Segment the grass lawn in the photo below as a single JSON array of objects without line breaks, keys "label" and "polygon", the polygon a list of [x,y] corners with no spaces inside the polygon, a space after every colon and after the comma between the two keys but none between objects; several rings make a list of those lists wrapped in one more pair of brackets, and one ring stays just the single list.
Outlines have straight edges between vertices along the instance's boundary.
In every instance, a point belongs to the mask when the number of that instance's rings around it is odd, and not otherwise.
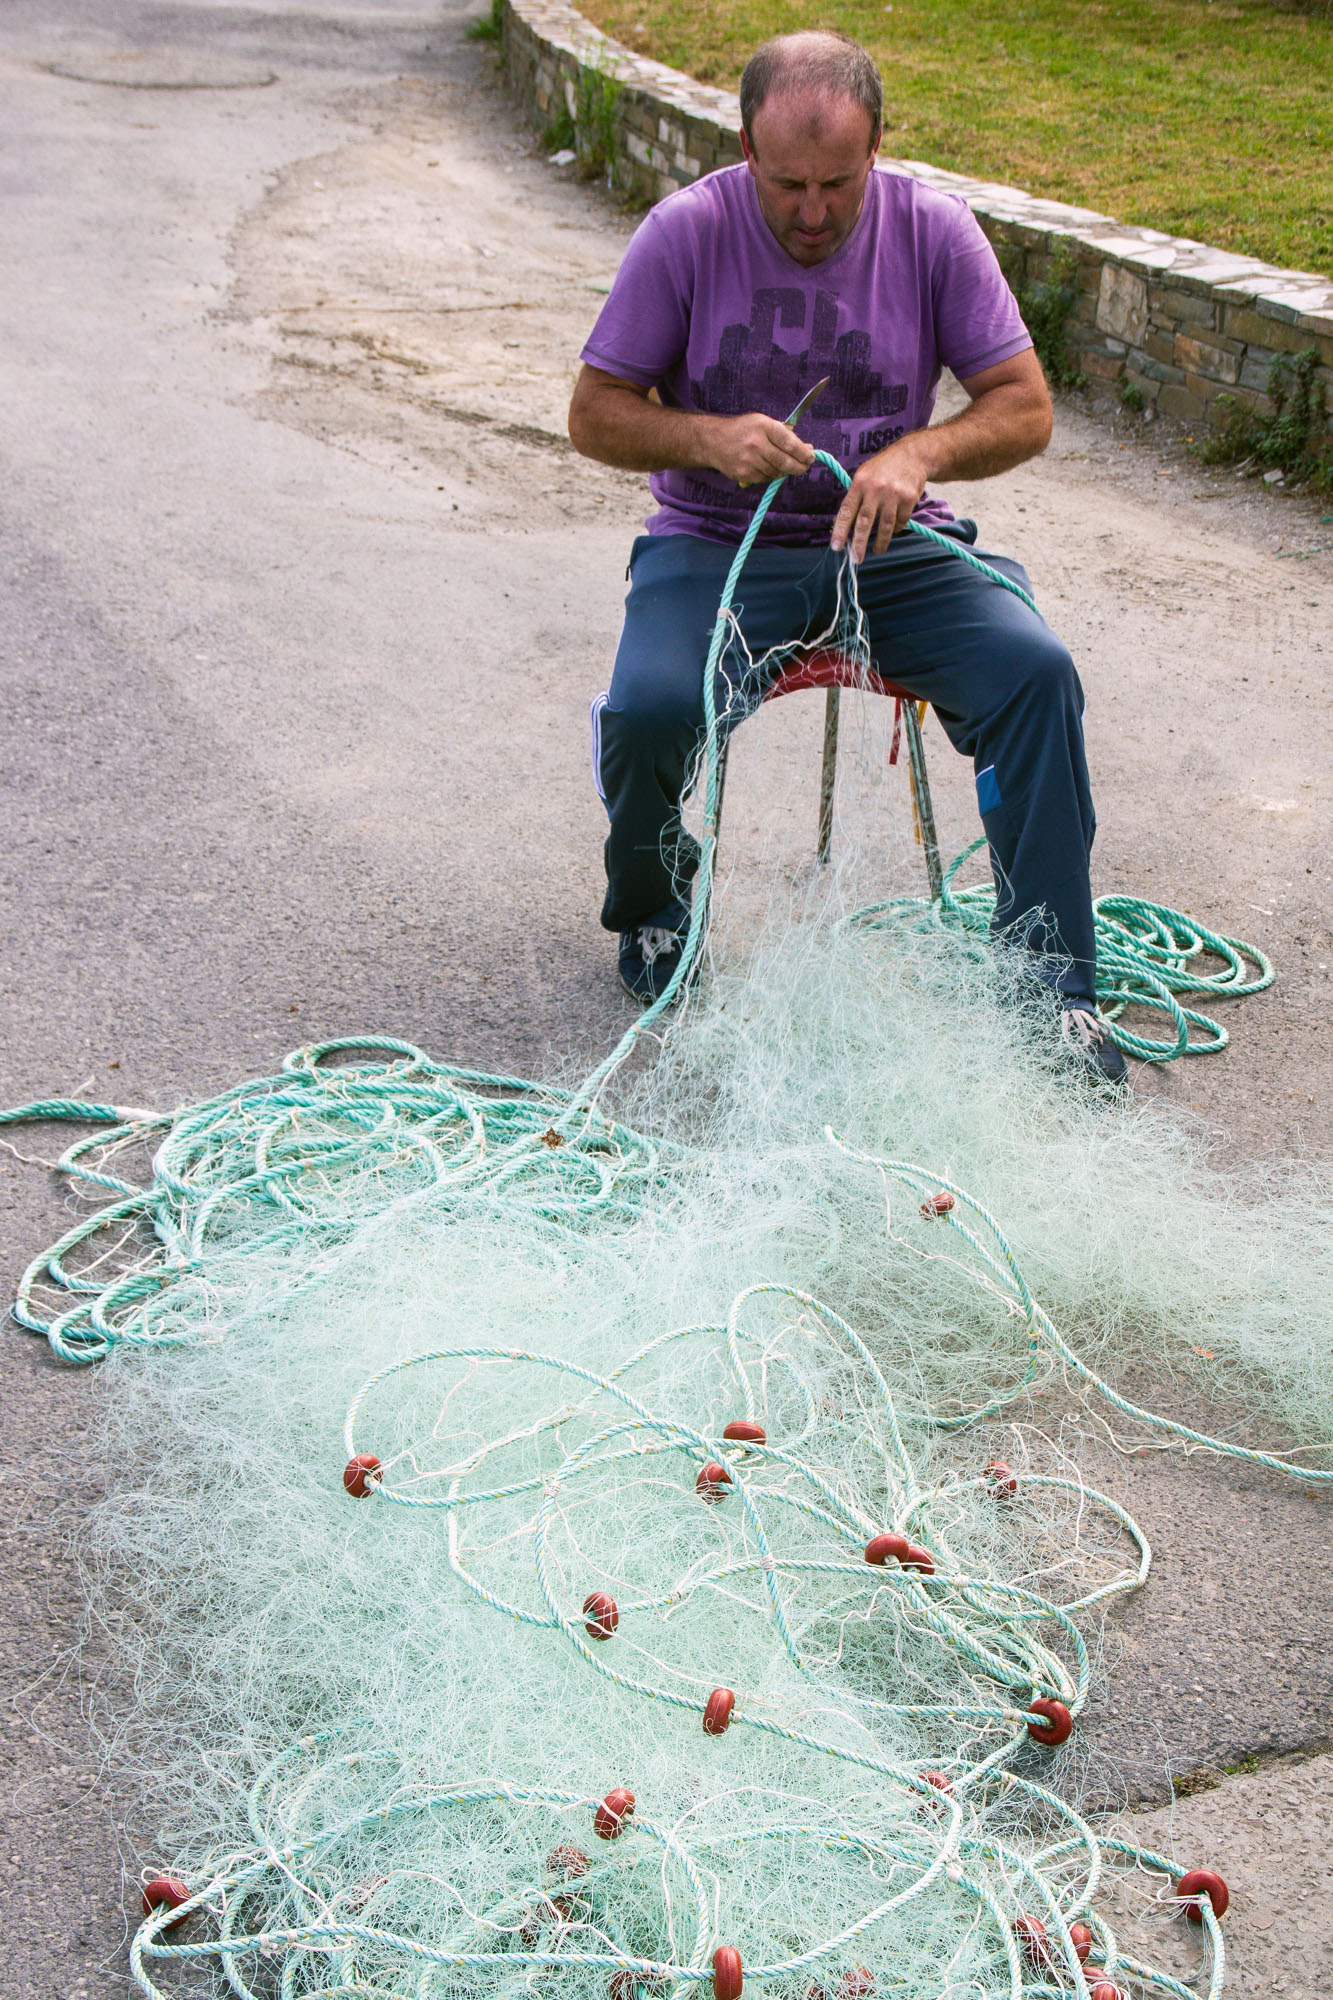
[{"label": "grass lawn", "polygon": [[834,26],[856,37],[877,56],[887,88],[884,152],[999,181],[1291,267],[1333,274],[1333,18],[1275,10],[1268,0],[911,0],[833,0],[818,8],[782,0],[580,0],[584,12],[624,43],[712,83],[734,86],[749,51],[768,35],[807,26]]}]

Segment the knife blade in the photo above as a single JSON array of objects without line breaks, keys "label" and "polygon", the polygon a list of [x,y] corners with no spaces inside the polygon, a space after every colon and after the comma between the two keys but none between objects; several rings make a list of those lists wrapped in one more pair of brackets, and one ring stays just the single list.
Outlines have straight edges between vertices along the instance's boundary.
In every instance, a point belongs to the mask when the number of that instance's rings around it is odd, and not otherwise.
[{"label": "knife blade", "polygon": [[831,381],[831,376],[826,376],[805,393],[786,420],[787,427],[794,429]]}]

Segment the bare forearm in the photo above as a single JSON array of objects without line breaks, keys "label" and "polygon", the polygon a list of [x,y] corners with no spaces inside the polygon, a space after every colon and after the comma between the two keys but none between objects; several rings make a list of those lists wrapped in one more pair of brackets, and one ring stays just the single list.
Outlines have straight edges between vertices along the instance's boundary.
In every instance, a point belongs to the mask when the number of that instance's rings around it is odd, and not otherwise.
[{"label": "bare forearm", "polygon": [[1025,388],[1016,385],[992,390],[955,416],[901,441],[918,449],[927,482],[980,478],[1004,473],[1042,451],[1050,439],[1051,425],[1049,404],[1032,396]]},{"label": "bare forearm", "polygon": [[569,414],[570,438],[581,455],[628,471],[661,471],[669,469],[696,469],[715,466],[717,419],[705,413],[669,409],[628,389],[618,391],[604,385],[595,395],[576,395]]},{"label": "bare forearm", "polygon": [[778,420],[757,412],[731,417],[664,407],[632,384],[585,366],[575,387],[569,414],[569,434],[581,454],[625,470],[656,472],[678,469],[713,469],[743,486],[806,471],[813,458],[812,448]]}]

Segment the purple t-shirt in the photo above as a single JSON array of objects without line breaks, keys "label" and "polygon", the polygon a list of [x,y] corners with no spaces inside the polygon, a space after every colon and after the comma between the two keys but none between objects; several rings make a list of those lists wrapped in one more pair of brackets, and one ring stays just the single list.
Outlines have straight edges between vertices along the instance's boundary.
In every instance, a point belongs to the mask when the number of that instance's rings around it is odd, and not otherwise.
[{"label": "purple t-shirt", "polygon": [[[758,410],[784,420],[806,390],[827,374],[833,379],[798,427],[801,437],[837,457],[849,469],[930,420],[942,365],[967,378],[1033,345],[990,245],[964,201],[897,172],[874,170],[856,226],[837,252],[817,266],[803,267],[782,250],[763,219],[749,169],[743,164],[714,172],[663,201],[647,215],[628,247],[610,294],[581,355],[585,363],[657,391],[666,406],[729,415]],[[739,541],[765,488],[742,489],[718,472],[671,470],[651,476],[650,487],[660,509],[647,522],[649,533],[683,533],[726,542]],[[843,491],[826,467],[785,483],[761,529],[760,542],[801,546],[826,541]],[[914,517],[928,523],[953,518],[944,501],[926,494]]]}]

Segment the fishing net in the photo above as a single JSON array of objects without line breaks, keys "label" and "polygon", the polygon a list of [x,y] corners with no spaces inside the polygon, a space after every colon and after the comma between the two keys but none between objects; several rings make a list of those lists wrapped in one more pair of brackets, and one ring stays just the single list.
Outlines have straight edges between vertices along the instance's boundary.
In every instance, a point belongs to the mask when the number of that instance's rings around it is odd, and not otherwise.
[{"label": "fishing net", "polygon": [[[1170,1860],[1107,1839],[1079,1813],[1079,1737],[1104,1609],[1147,1574],[1148,1547],[1116,1495],[1094,1492],[1030,1412],[1048,1383],[1098,1401],[1110,1421],[1333,1481],[1333,1402],[1317,1348],[1330,1266],[1327,1195],[1314,1174],[1270,1192],[1218,1176],[1198,1139],[1153,1109],[1108,1109],[1063,1066],[1019,964],[942,925],[853,912],[837,883],[689,990],[656,1060],[639,1062],[668,1017],[654,1007],[591,1076],[567,1091],[455,1068],[383,1038],[298,1049],[280,1071],[166,1118],[54,1103],[24,1110],[109,1123],[64,1156],[76,1185],[99,1202],[25,1275],[16,1313],[68,1361],[97,1361],[111,1494],[89,1527],[85,1564],[103,1665],[90,1702],[112,1766],[154,1843],[154,1878],[131,1958],[142,1991],[466,2000],[769,1992],[789,2000],[1084,1993],[1089,1965],[1104,1985],[1218,1995],[1225,1957],[1212,1900]],[[1105,1873],[1124,1865],[1201,1920],[1192,1985],[1124,1951],[1107,1912]],[[1269,1428],[1211,1438],[1138,1408],[1109,1379],[1146,1353]],[[680,992],[701,961],[711,868],[718,722],[710,711],[703,874]]]}]

